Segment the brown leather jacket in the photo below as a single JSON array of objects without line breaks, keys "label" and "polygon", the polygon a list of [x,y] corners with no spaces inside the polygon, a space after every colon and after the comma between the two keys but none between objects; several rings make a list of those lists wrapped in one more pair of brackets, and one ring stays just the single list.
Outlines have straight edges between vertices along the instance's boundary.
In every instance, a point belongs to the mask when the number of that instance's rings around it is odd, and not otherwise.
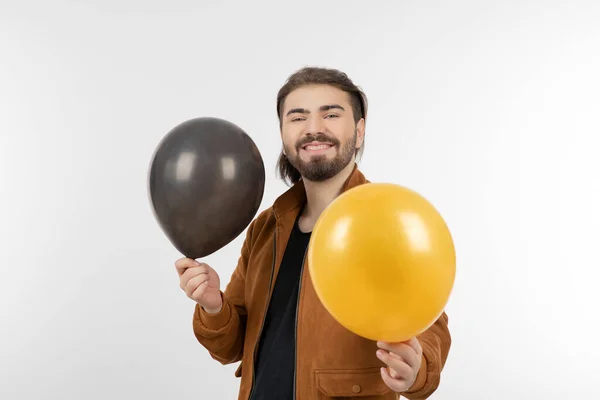
[{"label": "brown leather jacket", "polygon": [[[325,309],[316,294],[308,274],[308,268],[304,266],[297,308],[295,399],[303,400],[358,397],[364,400],[376,400],[398,399],[400,395],[409,399],[426,399],[438,388],[441,372],[449,352],[451,341],[445,312],[434,325],[418,337],[423,349],[422,365],[415,382],[409,391],[399,394],[393,392],[383,382],[379,370],[384,365],[376,356],[376,342],[359,337],[338,324]],[[239,400],[248,399],[253,387],[253,364],[269,300],[292,228],[306,198],[301,180],[277,199],[273,206],[262,212],[248,227],[238,263],[222,296],[224,303],[220,314],[208,315],[199,305],[194,308],[193,327],[196,338],[209,352],[213,358],[224,365],[242,360],[235,376],[241,377]],[[343,191],[368,182],[356,167],[344,185]]]}]

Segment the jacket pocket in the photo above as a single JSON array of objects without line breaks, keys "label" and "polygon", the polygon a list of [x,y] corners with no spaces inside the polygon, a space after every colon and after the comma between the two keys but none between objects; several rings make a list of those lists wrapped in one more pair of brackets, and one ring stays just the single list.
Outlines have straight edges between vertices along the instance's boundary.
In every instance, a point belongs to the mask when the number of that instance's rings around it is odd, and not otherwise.
[{"label": "jacket pocket", "polygon": [[318,393],[317,399],[325,400],[331,399],[359,398],[363,400],[371,400],[396,399],[395,395],[385,383],[381,377],[380,368],[376,367],[375,368],[334,370],[315,370],[317,391]]}]

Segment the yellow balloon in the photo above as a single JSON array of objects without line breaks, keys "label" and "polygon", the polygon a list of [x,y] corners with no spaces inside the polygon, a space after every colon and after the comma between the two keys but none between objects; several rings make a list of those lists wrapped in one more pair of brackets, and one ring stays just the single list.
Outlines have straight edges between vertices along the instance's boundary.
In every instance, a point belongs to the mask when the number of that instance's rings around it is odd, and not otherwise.
[{"label": "yellow balloon", "polygon": [[455,249],[451,234],[444,220],[434,207],[423,197],[412,190],[390,183],[368,183],[349,190],[336,198],[321,215],[313,230],[308,251],[308,263],[310,275],[317,294],[325,308],[342,325],[351,331],[365,338],[390,342],[405,341],[420,334],[431,326],[440,316],[446,306],[454,284],[456,264]]}]

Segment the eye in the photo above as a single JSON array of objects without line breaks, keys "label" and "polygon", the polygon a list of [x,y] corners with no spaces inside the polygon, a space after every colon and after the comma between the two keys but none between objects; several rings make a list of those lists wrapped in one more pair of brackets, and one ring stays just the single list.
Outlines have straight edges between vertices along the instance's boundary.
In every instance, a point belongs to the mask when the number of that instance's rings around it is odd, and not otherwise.
[{"label": "eye", "polygon": [[340,117],[336,114],[328,114],[327,113],[326,118],[335,118]]},{"label": "eye", "polygon": [[305,119],[301,117],[294,117],[296,118],[292,118],[291,121],[291,122],[295,122],[302,121]]}]

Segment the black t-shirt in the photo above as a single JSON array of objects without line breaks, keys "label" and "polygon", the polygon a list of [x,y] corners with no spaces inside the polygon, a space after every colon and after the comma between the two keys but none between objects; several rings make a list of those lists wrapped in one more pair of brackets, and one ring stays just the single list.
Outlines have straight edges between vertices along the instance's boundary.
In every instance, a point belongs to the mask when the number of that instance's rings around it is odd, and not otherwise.
[{"label": "black t-shirt", "polygon": [[251,400],[269,400],[276,399],[280,400],[293,399],[296,354],[295,353],[295,337],[297,304],[302,266],[311,234],[300,231],[297,220],[289,239],[279,272],[276,280],[264,325],[255,367],[255,385]]}]

